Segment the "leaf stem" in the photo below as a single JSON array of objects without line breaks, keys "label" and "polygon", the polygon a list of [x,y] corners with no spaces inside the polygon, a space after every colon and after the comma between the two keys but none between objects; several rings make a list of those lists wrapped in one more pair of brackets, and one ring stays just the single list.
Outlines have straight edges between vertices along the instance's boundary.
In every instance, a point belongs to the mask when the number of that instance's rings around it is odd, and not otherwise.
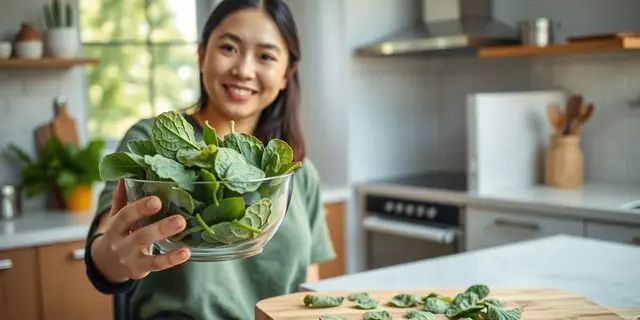
[{"label": "leaf stem", "polygon": [[262,230],[261,230],[237,220],[233,220],[231,223],[236,226],[252,232],[257,233],[262,233]]},{"label": "leaf stem", "polygon": [[196,232],[201,231],[204,229],[199,225],[198,225],[185,230],[181,232],[175,236],[173,238],[174,241],[180,241],[185,237],[190,234]]},{"label": "leaf stem", "polygon": [[195,216],[196,219],[202,228],[206,231],[211,235],[214,235],[215,233],[206,223],[202,218],[198,212]]}]

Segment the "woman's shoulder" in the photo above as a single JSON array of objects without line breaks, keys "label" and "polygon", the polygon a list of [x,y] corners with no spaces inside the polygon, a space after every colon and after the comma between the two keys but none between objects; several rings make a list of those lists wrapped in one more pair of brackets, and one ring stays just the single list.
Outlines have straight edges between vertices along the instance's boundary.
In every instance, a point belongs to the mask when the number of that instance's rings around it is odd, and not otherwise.
[{"label": "woman's shoulder", "polygon": [[319,175],[317,169],[313,163],[309,158],[304,158],[302,161],[302,165],[296,172],[293,179],[298,180],[295,182],[300,184],[307,190],[314,188],[318,186],[320,182]]}]

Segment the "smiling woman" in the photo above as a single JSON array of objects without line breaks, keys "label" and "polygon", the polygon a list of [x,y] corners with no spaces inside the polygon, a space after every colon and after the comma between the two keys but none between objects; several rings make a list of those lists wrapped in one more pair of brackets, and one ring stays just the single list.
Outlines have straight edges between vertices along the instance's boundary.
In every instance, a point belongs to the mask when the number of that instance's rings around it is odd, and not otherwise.
[{"label": "smiling woman", "polygon": [[[194,113],[183,115],[194,131],[196,140],[203,140],[203,125],[212,124],[220,138],[228,133],[230,120],[235,122],[235,132],[253,135],[266,144],[271,139],[285,140],[294,151],[286,156],[286,161],[302,161],[302,167],[295,172],[288,210],[280,228],[260,254],[250,258],[212,263],[187,262],[191,253],[187,246],[162,254],[148,251],[149,246],[183,231],[189,218],[175,213],[143,227],[133,228],[135,221],[158,212],[161,208],[157,197],[151,196],[127,204],[124,183],[108,182],[100,197],[97,213],[89,232],[85,258],[89,277],[98,289],[105,293],[128,292],[130,296],[129,316],[138,319],[253,319],[256,302],[262,299],[295,291],[310,276],[317,277],[316,264],[334,257],[321,203],[318,173],[305,155],[304,143],[298,118],[300,97],[297,70],[300,54],[296,27],[288,7],[280,0],[225,0],[213,11],[204,26],[198,51],[201,97]],[[151,140],[154,118],[140,121],[128,130],[117,151],[129,152],[128,143],[133,140]]]}]

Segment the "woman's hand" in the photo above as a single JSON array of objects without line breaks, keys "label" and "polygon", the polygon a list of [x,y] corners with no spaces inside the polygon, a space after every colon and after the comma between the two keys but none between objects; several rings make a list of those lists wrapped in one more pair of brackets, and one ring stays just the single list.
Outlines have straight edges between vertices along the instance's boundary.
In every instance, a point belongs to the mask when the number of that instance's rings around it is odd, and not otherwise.
[{"label": "woman's hand", "polygon": [[186,222],[184,218],[178,214],[173,215],[156,222],[134,230],[137,221],[144,217],[152,215],[161,209],[161,200],[154,196],[146,197],[128,204],[123,180],[120,180],[113,193],[111,210],[101,224],[104,234],[93,241],[91,253],[95,266],[107,280],[116,283],[122,282],[132,279],[142,279],[151,272],[166,269],[187,261],[190,256],[190,251],[186,248],[180,248],[168,253],[155,256],[150,255],[149,248],[153,243],[177,234],[185,228]]}]

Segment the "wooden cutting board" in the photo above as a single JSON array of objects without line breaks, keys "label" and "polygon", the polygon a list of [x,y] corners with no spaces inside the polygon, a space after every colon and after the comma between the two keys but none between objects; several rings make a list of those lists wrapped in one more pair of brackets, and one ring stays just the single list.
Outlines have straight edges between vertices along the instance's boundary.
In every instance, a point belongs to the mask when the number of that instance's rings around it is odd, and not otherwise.
[{"label": "wooden cutting board", "polygon": [[36,144],[38,151],[41,151],[48,140],[54,136],[60,140],[62,144],[67,145],[71,144],[78,145],[78,139],[77,128],[75,120],[69,116],[67,111],[66,98],[58,98],[54,104],[54,117],[52,121],[44,124],[36,128],[35,135]]},{"label": "wooden cutting board", "polygon": [[[497,288],[492,290],[489,297],[501,299],[507,303],[506,308],[510,309],[522,305],[526,305],[521,319],[526,320],[576,319],[583,320],[599,319],[604,320],[625,320],[606,308],[598,305],[575,293],[554,289],[517,289]],[[283,320],[294,319],[299,320],[312,319],[317,320],[320,316],[327,315],[343,316],[347,319],[362,319],[362,315],[367,311],[353,308],[353,303],[346,299],[347,295],[361,291],[352,292],[342,291],[324,291],[322,292],[302,292],[270,298],[258,302],[256,306],[256,320]],[[436,292],[452,297],[465,289],[414,289],[412,290],[377,291],[365,291],[381,303],[377,310],[386,310],[392,315],[393,319],[404,319],[405,313],[409,310],[419,310],[419,308],[396,308],[383,305],[398,293],[411,293],[424,296],[431,292]],[[306,308],[303,303],[303,299],[306,294],[314,294],[336,296],[343,296],[345,299],[341,306],[333,308],[315,309]],[[442,315],[437,315],[438,319],[447,319]]]}]

